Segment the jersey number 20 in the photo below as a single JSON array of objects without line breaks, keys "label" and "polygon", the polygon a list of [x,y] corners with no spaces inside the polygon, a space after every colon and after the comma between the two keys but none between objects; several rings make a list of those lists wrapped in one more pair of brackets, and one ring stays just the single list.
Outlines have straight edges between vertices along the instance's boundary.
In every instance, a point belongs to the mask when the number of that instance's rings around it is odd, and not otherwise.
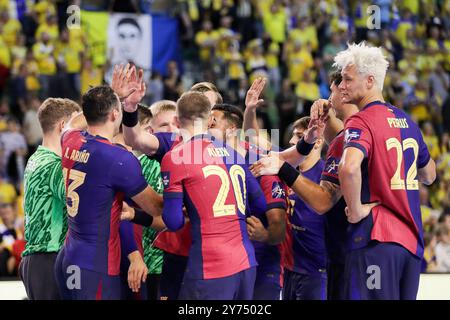
[{"label": "jersey number 20", "polygon": [[64,180],[68,184],[67,189],[67,193],[66,197],[71,199],[71,205],[67,205],[68,214],[72,217],[76,216],[78,212],[79,200],[79,196],[75,189],[82,185],[85,179],[86,173],[77,170],[71,169],[69,172],[67,168],[64,168],[63,171]]},{"label": "jersey number 20", "polygon": [[392,149],[392,148],[396,149],[397,155],[397,167],[395,172],[391,179],[390,185],[392,190],[405,190],[405,181],[401,177],[401,168],[403,160],[403,151],[412,148],[414,153],[414,158],[413,162],[408,170],[406,178],[406,189],[411,190],[419,190],[418,181],[416,178],[417,174],[417,168],[416,164],[418,155],[418,144],[416,140],[412,138],[408,138],[403,140],[403,144],[396,138],[391,138],[386,141],[386,146],[388,151]]},{"label": "jersey number 20", "polygon": [[[236,208],[234,204],[225,204],[228,195],[230,190],[230,180],[226,170],[219,166],[215,165],[209,165],[203,168],[203,173],[206,178],[212,175],[218,175],[221,181],[219,192],[213,205],[213,209],[214,217],[219,217],[231,215],[236,215]],[[240,165],[234,165],[230,168],[229,173],[239,211],[245,214],[246,205],[245,204],[246,189],[245,180],[245,171]],[[242,180],[244,190],[241,190],[239,180],[239,176]]]}]

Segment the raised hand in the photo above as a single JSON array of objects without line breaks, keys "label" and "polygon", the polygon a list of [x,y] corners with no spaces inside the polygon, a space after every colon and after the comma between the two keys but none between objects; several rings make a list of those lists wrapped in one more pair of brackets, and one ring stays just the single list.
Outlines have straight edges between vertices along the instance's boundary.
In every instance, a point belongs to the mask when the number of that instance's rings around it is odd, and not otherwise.
[{"label": "raised hand", "polygon": [[142,69],[139,70],[138,74],[136,74],[136,69],[133,65],[132,71],[129,77],[129,84],[130,88],[134,89],[129,96],[125,98],[124,103],[124,107],[125,111],[129,112],[133,112],[137,109],[137,105],[142,99],[145,95],[146,91],[146,86],[143,77],[144,74]]},{"label": "raised hand", "polygon": [[266,79],[260,77],[255,80],[247,92],[246,96],[245,103],[246,108],[251,109],[255,109],[264,102],[264,100],[259,98],[264,88],[266,83]]},{"label": "raised hand", "polygon": [[124,66],[122,64],[114,66],[113,75],[111,85],[111,87],[119,97],[120,100],[123,101],[131,94],[136,90],[135,86],[130,83],[130,78],[132,74],[134,67],[129,64]]},{"label": "raised hand", "polygon": [[310,112],[310,116],[312,120],[316,120],[320,118],[325,118],[328,114],[331,105],[329,101],[325,99],[319,99],[315,101],[311,107]]}]

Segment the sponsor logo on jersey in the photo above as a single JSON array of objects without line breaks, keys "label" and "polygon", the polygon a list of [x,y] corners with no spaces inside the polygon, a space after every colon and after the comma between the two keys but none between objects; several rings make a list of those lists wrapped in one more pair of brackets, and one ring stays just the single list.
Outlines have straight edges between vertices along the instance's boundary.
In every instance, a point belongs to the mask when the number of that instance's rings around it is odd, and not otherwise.
[{"label": "sponsor logo on jersey", "polygon": [[167,188],[169,186],[170,180],[170,172],[166,172],[168,171],[165,172],[161,172],[162,179],[164,187],[165,188]]},{"label": "sponsor logo on jersey", "polygon": [[326,172],[332,174],[337,175],[338,173],[339,159],[337,159],[333,157],[329,157],[326,164],[325,169]]},{"label": "sponsor logo on jersey", "polygon": [[359,139],[361,135],[361,131],[360,129],[352,128],[347,128],[345,132],[345,142],[348,143],[353,140],[357,140]]},{"label": "sponsor logo on jersey", "polygon": [[272,198],[276,199],[280,199],[285,198],[285,192],[283,188],[281,186],[279,182],[273,182],[272,187]]}]

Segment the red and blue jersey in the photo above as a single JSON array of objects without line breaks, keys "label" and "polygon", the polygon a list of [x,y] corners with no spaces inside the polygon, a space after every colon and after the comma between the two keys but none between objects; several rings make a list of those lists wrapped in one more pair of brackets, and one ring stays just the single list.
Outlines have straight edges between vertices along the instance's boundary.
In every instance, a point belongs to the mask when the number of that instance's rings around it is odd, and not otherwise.
[{"label": "red and blue jersey", "polygon": [[195,136],[189,141],[174,148],[163,158],[161,172],[165,188],[164,193],[164,201],[163,218],[167,227],[172,230],[176,230],[182,227],[184,220],[182,209],[184,203],[191,223],[192,245],[189,254],[189,258],[185,277],[192,279],[213,279],[229,276],[257,265],[253,246],[248,237],[245,215],[248,206],[260,215],[264,213],[267,206],[264,196],[258,184],[245,163],[245,159],[235,150],[220,141],[215,140],[212,136],[206,134]]},{"label": "red and blue jersey", "polygon": [[[325,214],[325,239],[328,258],[332,263],[345,264],[345,256],[348,251],[348,240],[347,242],[349,224],[345,212],[346,203],[344,197],[341,197],[337,203]],[[331,141],[327,152],[325,166],[320,179],[322,181],[326,181],[334,184],[340,186],[338,171],[339,164],[342,157],[344,145],[344,129]]]},{"label": "red and blue jersey", "polygon": [[419,195],[418,169],[425,167],[430,159],[430,155],[419,128],[415,122],[403,111],[391,105],[379,101],[375,101],[367,105],[359,112],[347,120],[345,126],[345,148],[352,147],[357,148],[363,152],[364,159],[361,165],[362,184],[361,189],[361,202],[366,203],[378,201],[381,205],[374,207],[369,216],[357,224],[351,226],[352,232],[351,244],[352,248],[359,248],[365,246],[369,240],[398,243],[421,259],[424,247]]},{"label": "red and blue jersey", "polygon": [[[291,204],[289,218],[289,223],[287,227],[287,245],[285,245],[285,268],[298,273],[315,275],[324,273],[326,269],[327,257],[325,242],[325,217],[318,214],[297,195],[293,192],[289,197]],[[318,184],[325,165],[324,160],[319,160],[312,168],[302,173],[303,176]]]},{"label": "red and blue jersey", "polygon": [[68,212],[68,231],[65,245],[65,259],[71,263],[85,269],[109,275],[119,275],[120,269],[121,248],[119,235],[120,215],[122,207],[122,202],[125,197],[131,198],[144,190],[147,186],[138,160],[133,154],[122,148],[113,144],[105,138],[98,136],[93,136],[86,132],[75,130],[64,134],[62,140],[62,164],[66,189],[66,197]]},{"label": "red and blue jersey", "polygon": [[[269,244],[257,241],[252,241],[255,249],[256,258],[258,265],[258,272],[278,274],[281,281],[283,270],[283,257],[281,244],[279,245],[269,245]],[[280,209],[287,210],[286,193],[287,186],[280,180],[278,176],[260,176],[257,179],[265,198],[267,205],[266,211],[273,209]],[[248,151],[246,155],[246,161],[249,166],[255,162],[260,158],[260,154],[264,154],[266,152],[256,152]],[[269,224],[266,214],[264,214],[258,217],[267,230]],[[248,150],[252,150],[250,147]]]},{"label": "red and blue jersey", "polygon": [[[186,257],[188,256],[192,241],[190,228],[191,228],[190,222],[188,222],[179,230],[174,232],[169,230],[162,231],[154,241],[153,245],[157,248],[169,253]],[[149,157],[156,160],[161,163],[164,156],[179,143],[180,143],[182,139],[180,135],[173,133],[160,132],[153,135],[159,140],[159,146],[157,152]]]}]

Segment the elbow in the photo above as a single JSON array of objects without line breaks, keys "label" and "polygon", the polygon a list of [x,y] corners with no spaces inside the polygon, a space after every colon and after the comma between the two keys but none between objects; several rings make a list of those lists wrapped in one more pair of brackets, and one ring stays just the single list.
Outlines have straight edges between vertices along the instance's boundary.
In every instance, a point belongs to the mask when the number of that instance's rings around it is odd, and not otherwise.
[{"label": "elbow", "polygon": [[432,172],[425,174],[421,174],[419,178],[420,182],[426,185],[430,185],[435,181],[436,177],[436,171],[432,171]]},{"label": "elbow", "polygon": [[182,216],[181,219],[173,219],[172,217],[168,218],[166,214],[165,216],[163,213],[163,223],[167,228],[168,230],[173,231],[177,231],[182,228],[182,227],[184,223],[184,219]]},{"label": "elbow", "polygon": [[318,215],[323,215],[328,212],[331,208],[332,206],[328,205],[330,204],[326,202],[321,202],[321,203],[317,205],[313,208]]},{"label": "elbow", "polygon": [[348,162],[350,163],[345,163],[339,166],[339,180],[344,179],[348,177],[352,177],[356,176],[359,171],[360,171],[360,167],[357,163],[353,162]]},{"label": "elbow", "polygon": [[430,159],[429,163],[423,168],[419,170],[419,181],[424,184],[426,185],[430,185],[435,181],[436,177],[436,165],[434,161],[435,160]]}]

